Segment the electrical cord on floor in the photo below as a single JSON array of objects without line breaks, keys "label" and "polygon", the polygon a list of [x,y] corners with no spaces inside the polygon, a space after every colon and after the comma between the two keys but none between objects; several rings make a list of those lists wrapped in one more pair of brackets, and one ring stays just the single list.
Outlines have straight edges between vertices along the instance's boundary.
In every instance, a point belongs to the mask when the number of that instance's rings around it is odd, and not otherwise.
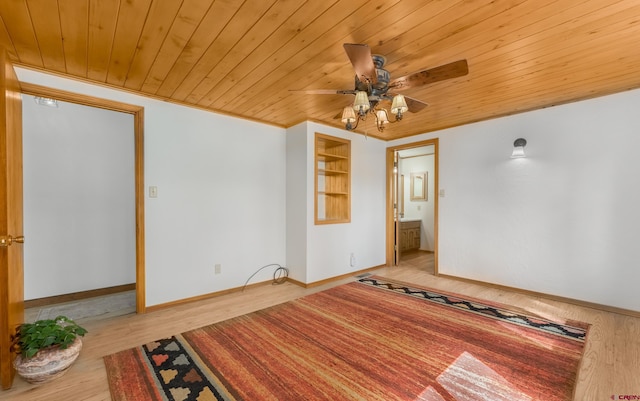
[{"label": "electrical cord on floor", "polygon": [[284,267],[279,264],[273,263],[274,264],[269,264],[262,267],[252,274],[246,281],[242,289],[243,292],[244,290],[250,280],[258,273],[262,270],[268,267],[275,266],[279,266],[275,270],[273,274],[273,285],[281,284],[287,281],[289,270],[285,267]]}]

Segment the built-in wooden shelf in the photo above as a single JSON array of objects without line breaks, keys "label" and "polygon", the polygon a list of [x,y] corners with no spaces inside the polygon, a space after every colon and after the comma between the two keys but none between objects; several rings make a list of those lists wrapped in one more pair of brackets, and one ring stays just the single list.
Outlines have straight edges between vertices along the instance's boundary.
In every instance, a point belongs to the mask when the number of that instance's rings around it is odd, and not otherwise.
[{"label": "built-in wooden shelf", "polygon": [[350,223],[350,140],[329,136],[324,134],[316,133],[315,140],[315,224]]},{"label": "built-in wooden shelf", "polygon": [[318,169],[318,174],[321,175],[335,175],[344,174],[348,175],[349,173],[345,171],[333,170],[322,169]]}]

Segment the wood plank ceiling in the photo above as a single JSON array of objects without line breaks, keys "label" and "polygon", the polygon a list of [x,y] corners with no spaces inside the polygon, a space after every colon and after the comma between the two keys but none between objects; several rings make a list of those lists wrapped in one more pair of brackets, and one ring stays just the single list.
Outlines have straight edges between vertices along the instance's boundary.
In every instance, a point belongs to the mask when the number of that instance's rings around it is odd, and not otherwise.
[{"label": "wood plank ceiling", "polygon": [[288,128],[305,120],[343,127],[336,115],[354,99],[352,95],[308,95],[289,92],[302,89],[354,89],[354,71],[342,47],[343,43],[364,43],[387,58],[386,68],[394,78],[461,59],[468,60],[469,75],[406,90],[405,94],[428,103],[429,107],[417,113],[408,113],[401,122],[389,124],[383,133],[378,133],[370,117],[357,131],[385,139],[394,139],[449,127],[640,87],[640,2],[634,0],[291,0],[2,0],[0,6],[0,42],[17,65],[122,89],[157,98]]}]

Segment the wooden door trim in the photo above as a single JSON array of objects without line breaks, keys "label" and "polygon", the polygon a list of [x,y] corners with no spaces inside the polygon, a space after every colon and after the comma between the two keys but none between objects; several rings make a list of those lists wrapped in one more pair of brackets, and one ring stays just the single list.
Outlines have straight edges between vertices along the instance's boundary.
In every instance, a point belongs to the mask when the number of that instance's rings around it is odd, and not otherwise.
[{"label": "wooden door trim", "polygon": [[[23,235],[22,135],[22,106],[19,82],[11,61],[6,51],[0,47],[0,116],[0,140],[2,144],[0,152],[0,210],[0,234],[15,237]],[[16,354],[12,351],[12,336],[16,328],[24,322],[24,294],[23,247],[20,242],[3,246],[0,250],[0,297],[0,386],[3,390],[11,387],[15,373],[12,364]]]},{"label": "wooden door trim", "polygon": [[394,188],[394,156],[395,150],[392,148],[387,148],[386,153],[386,170],[387,170],[386,197],[386,266],[394,266],[396,238],[397,236],[395,228],[394,215],[394,198],[393,194]]},{"label": "wooden door trim", "polygon": [[434,209],[434,274],[438,276],[438,229],[439,181],[439,138],[432,139],[400,145],[388,147],[386,151],[387,184],[386,187],[387,191],[386,222],[386,266],[393,266],[394,257],[395,231],[393,200],[394,153],[400,150],[433,145],[434,147]]},{"label": "wooden door trim", "polygon": [[20,82],[21,92],[29,95],[46,97],[77,104],[132,114],[134,118],[135,178],[136,240],[136,313],[145,313],[146,307],[145,264],[145,243],[144,176],[144,111],[143,107],[105,99],[55,89],[29,83]]}]

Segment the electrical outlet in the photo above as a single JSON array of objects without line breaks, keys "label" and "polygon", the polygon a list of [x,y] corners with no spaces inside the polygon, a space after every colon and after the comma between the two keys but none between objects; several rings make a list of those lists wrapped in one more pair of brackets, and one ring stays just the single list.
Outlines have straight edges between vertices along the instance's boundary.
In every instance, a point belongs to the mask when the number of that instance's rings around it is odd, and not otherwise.
[{"label": "electrical outlet", "polygon": [[353,267],[355,266],[356,262],[355,258],[354,253],[351,253],[350,256],[350,266]]},{"label": "electrical outlet", "polygon": [[219,264],[215,264],[214,269],[215,274],[220,274],[221,272],[221,265]]},{"label": "electrical outlet", "polygon": [[157,186],[150,186],[149,189],[149,197],[152,198],[157,198],[158,196],[158,190]]}]

